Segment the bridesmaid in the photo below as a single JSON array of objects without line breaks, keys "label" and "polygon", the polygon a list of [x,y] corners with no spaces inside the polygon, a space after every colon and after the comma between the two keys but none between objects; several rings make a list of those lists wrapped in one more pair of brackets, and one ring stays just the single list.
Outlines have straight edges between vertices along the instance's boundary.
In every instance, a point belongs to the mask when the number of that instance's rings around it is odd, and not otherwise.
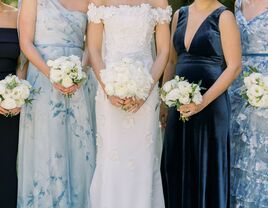
[{"label": "bridesmaid", "polygon": [[[78,1],[74,0],[22,0],[19,19],[21,49],[30,61],[27,78],[34,88],[41,88],[40,94],[36,96],[32,105],[22,109],[19,148],[18,175],[18,208],[32,207],[45,208],[50,207],[73,208],[81,208],[90,207],[89,190],[93,173],[95,166],[95,145],[93,133],[90,105],[89,106],[90,99],[87,84],[80,87],[75,85],[69,88],[65,88],[58,84],[51,84],[49,80],[50,70],[46,63],[49,58],[53,60],[62,56],[76,55],[82,58],[84,45],[84,39],[87,23],[87,17],[86,13],[89,1],[85,0]],[[63,95],[67,93],[76,93],[69,99]]]},{"label": "bridesmaid", "polygon": [[[18,143],[19,121],[19,115],[20,109],[16,109],[8,111],[0,107],[0,130],[1,134],[0,139],[0,164],[1,168],[0,175],[0,206],[4,208],[15,208],[17,200],[17,182],[16,167],[17,149]],[[5,4],[0,0],[0,80],[4,79],[8,74],[16,74],[16,70],[19,56],[20,52],[16,26],[17,20],[17,10],[14,8]],[[9,114],[13,114],[13,117],[5,117]]]},{"label": "bridesmaid", "polygon": [[[256,109],[249,107],[245,107],[245,102],[240,95],[241,87],[243,83],[242,78],[234,83],[231,89],[231,100],[233,108],[233,120],[232,118],[233,133],[235,136],[232,141],[232,177],[231,192],[233,201],[233,207],[253,208],[268,207],[268,154],[267,150],[268,138],[268,109]],[[242,61],[243,67],[243,71],[247,71],[249,66],[257,67],[261,74],[268,74],[268,0],[237,0],[235,5],[237,22],[240,28],[241,33],[243,57]]]},{"label": "bridesmaid", "polygon": [[[174,74],[184,77],[190,81],[197,83],[202,79],[202,86],[207,90],[203,90],[203,102],[199,105],[191,104],[182,106],[178,109],[174,108],[169,108],[165,137],[164,150],[162,164],[162,171],[165,190],[166,204],[166,208],[228,208],[230,199],[229,194],[229,166],[230,162],[229,147],[230,137],[229,133],[230,115],[230,105],[227,90],[233,81],[240,73],[241,56],[239,32],[233,14],[216,0],[195,0],[190,6],[182,8],[176,12],[173,20],[172,31],[172,39],[173,43],[171,47],[170,58],[164,76],[164,82],[173,78]],[[180,114],[191,119],[188,122],[184,123],[178,119]]]}]

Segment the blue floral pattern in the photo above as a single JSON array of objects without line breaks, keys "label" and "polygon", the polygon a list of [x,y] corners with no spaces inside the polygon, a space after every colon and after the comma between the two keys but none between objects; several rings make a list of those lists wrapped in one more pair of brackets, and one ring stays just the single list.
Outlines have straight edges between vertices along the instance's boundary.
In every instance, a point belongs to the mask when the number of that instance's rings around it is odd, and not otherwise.
[{"label": "blue floral pattern", "polygon": [[[240,94],[242,84],[243,86],[242,74],[235,82],[231,88],[230,91],[232,106],[232,125],[233,139],[231,148],[232,150],[232,187],[231,191],[232,197],[232,207],[246,208],[257,208],[268,207],[268,109],[255,109],[251,107],[246,107],[245,103]],[[257,67],[261,73],[268,74],[268,9],[256,17],[250,20],[246,20],[242,13],[241,8],[242,0],[236,0],[236,17],[240,28],[241,34],[243,54],[243,71],[247,71],[249,66]]]},{"label": "blue floral pattern", "polygon": [[[28,70],[28,74],[27,78],[34,88],[41,88],[40,94],[36,95],[32,105],[24,108],[21,117],[21,123],[19,149],[18,172],[19,183],[18,200],[18,208],[30,208],[34,207],[43,208],[90,208],[90,200],[89,191],[93,174],[95,167],[95,131],[93,122],[94,118],[94,106],[92,105],[94,98],[94,90],[88,87],[92,85],[91,80],[77,91],[70,99],[61,94],[55,89],[47,78],[34,66],[30,64]],[[84,37],[87,23],[87,17],[85,13],[74,11],[70,11],[63,7],[58,0],[37,0],[37,11],[36,30],[34,42],[36,47],[45,61],[58,58],[62,56],[76,55],[82,58],[83,52]]]}]

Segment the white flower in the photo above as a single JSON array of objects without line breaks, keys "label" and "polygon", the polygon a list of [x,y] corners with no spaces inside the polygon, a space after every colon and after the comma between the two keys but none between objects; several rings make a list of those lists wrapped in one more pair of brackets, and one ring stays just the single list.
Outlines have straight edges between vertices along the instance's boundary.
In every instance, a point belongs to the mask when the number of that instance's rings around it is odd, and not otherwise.
[{"label": "white flower", "polygon": [[61,70],[57,70],[51,69],[50,72],[50,80],[53,82],[59,83],[63,78],[63,74],[64,75],[62,71]]},{"label": "white flower", "polygon": [[179,98],[179,102],[184,105],[187,104],[188,104],[192,101],[191,100],[189,96],[180,96]]},{"label": "white flower", "polygon": [[1,107],[5,109],[9,110],[13,109],[17,107],[16,102],[14,99],[10,98],[8,98],[4,99],[1,103]]},{"label": "white flower", "polygon": [[18,99],[20,100],[16,100],[16,105],[17,107],[21,107],[25,104],[25,100],[23,99]]},{"label": "white flower", "polygon": [[115,91],[114,93],[114,89],[113,85],[109,83],[110,84],[106,84],[105,86],[105,90],[107,94],[111,96],[114,95]]},{"label": "white flower", "polygon": [[68,76],[65,76],[62,80],[61,84],[62,84],[63,87],[68,88],[72,86],[74,84],[72,79]]},{"label": "white flower", "polygon": [[172,83],[169,81],[164,84],[162,89],[166,92],[167,92],[171,91],[173,87],[172,88]]},{"label": "white flower", "polygon": [[176,88],[172,90],[166,95],[166,100],[169,101],[175,101],[180,99],[180,94],[181,96],[180,90],[177,88]]},{"label": "white flower", "polygon": [[192,102],[196,104],[197,105],[201,104],[203,100],[203,98],[201,94],[199,93],[195,93],[192,99]]},{"label": "white flower", "polygon": [[5,86],[2,84],[0,84],[0,95],[4,94],[5,92]]},{"label": "white flower", "polygon": [[268,108],[268,94],[265,95],[264,94],[259,102],[261,107],[266,108]]},{"label": "white flower", "polygon": [[257,85],[253,85],[249,88],[248,92],[249,94],[255,97],[259,97],[263,95],[264,91],[265,90],[261,87]]}]

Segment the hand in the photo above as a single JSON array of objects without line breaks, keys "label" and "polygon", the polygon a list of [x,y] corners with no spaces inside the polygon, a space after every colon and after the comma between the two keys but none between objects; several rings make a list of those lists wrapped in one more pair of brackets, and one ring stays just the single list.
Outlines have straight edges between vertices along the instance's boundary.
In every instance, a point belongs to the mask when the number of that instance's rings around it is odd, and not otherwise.
[{"label": "hand", "polygon": [[12,116],[16,116],[17,115],[21,112],[21,108],[17,108],[19,107],[9,110],[9,114]]},{"label": "hand", "polygon": [[168,108],[162,103],[160,107],[160,117],[161,127],[162,129],[166,128],[167,119],[168,115]]},{"label": "hand", "polygon": [[135,103],[133,107],[133,110],[132,108],[130,112],[130,109],[129,112],[135,113],[142,107],[145,102],[145,100],[141,99],[139,100],[135,100],[135,102],[133,103]]},{"label": "hand", "polygon": [[123,104],[122,109],[128,112],[132,112],[135,108],[137,104],[136,103],[135,99],[131,98],[128,98],[124,100],[124,106]]},{"label": "hand", "polygon": [[120,97],[112,96],[107,96],[107,97],[111,103],[113,105],[120,108],[120,107],[124,106],[124,100],[119,98]]},{"label": "hand", "polygon": [[5,116],[9,114],[9,111],[1,107],[0,108],[0,114]]},{"label": "hand", "polygon": [[183,105],[178,108],[180,109],[177,109],[180,113],[182,117],[186,118],[190,118],[189,117],[198,113],[204,109],[204,108],[203,104],[195,105],[197,104],[191,103],[189,104]]},{"label": "hand", "polygon": [[72,85],[71,87],[67,88],[63,87],[61,84],[57,83],[53,83],[54,88],[55,88],[60,92],[65,95],[75,94],[74,93],[81,87],[78,85]]}]

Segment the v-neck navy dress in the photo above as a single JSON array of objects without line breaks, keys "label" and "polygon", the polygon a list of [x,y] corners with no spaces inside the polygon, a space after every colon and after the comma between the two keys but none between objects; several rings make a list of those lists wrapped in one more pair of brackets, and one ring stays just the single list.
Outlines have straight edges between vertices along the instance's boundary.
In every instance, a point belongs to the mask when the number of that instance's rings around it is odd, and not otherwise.
[{"label": "v-neck navy dress", "polygon": [[[6,117],[0,114],[0,208],[15,208],[17,200],[17,185],[16,164],[18,144],[19,122],[19,116],[11,117]],[[17,33],[17,29],[9,28],[0,28],[0,80],[4,79],[7,75],[12,74],[16,74],[17,63],[18,57],[20,53],[19,42]]]},{"label": "v-neck navy dress", "polygon": [[[191,117],[189,121],[185,123],[179,120],[179,112],[174,108],[170,108],[168,118],[165,136],[164,149],[162,163],[162,174],[167,208],[229,208],[229,142],[230,104],[227,92],[225,92],[203,110],[199,113]],[[180,9],[178,22],[173,41],[178,57],[178,61],[176,67],[176,74],[196,83],[202,80],[202,87],[206,88],[203,93],[213,85],[223,72],[226,66],[221,43],[221,36],[219,28],[219,21],[220,15],[227,9],[223,7],[218,8],[207,17],[198,30],[195,35],[187,52],[184,42],[187,24],[188,12],[188,7],[183,7]]]}]

